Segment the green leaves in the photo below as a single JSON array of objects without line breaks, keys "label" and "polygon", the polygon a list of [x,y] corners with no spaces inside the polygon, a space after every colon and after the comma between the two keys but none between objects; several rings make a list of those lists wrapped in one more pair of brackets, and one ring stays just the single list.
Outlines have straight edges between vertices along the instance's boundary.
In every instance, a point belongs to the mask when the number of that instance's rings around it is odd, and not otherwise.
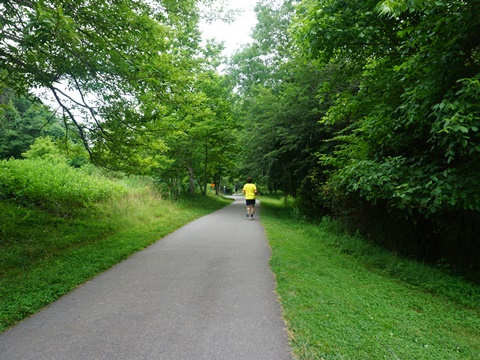
[{"label": "green leaves", "polygon": [[125,194],[126,190],[121,184],[110,181],[105,178],[95,179],[83,170],[70,167],[64,162],[52,161],[48,159],[37,159],[28,160],[0,160],[0,198],[13,200],[23,205],[34,205],[58,213],[67,213],[81,207],[89,206],[96,202],[109,198]]},{"label": "green leaves", "polygon": [[[297,17],[292,27],[298,44],[304,52],[319,59],[324,67],[323,71],[334,70],[337,87],[325,87],[322,96],[332,101],[323,118],[324,123],[336,126],[337,132],[332,140],[338,144],[333,152],[321,155],[322,164],[333,167],[325,186],[333,197],[347,193],[371,204],[385,204],[428,216],[458,209],[477,209],[479,186],[473,181],[478,170],[479,128],[479,100],[478,76],[480,69],[478,58],[480,22],[474,14],[478,12],[478,3],[461,1],[388,0],[378,3],[373,1],[357,2],[307,0],[297,7]],[[333,66],[344,63],[344,67]]]},{"label": "green leaves", "polygon": [[[196,65],[195,55],[200,39],[197,28],[198,18],[195,2],[189,0],[148,2],[141,1],[117,0],[111,2],[74,0],[67,3],[55,0],[30,3],[6,1],[1,4],[0,67],[8,75],[2,78],[6,85],[18,92],[27,92],[32,88],[48,88],[66,117],[76,128],[93,161],[111,167],[133,169],[136,161],[149,145],[140,138],[149,131],[151,136],[164,125],[158,120],[171,114],[182,100],[183,92],[191,84]],[[157,129],[151,126],[156,121]]]},{"label": "green leaves", "polygon": [[297,16],[291,28],[297,42],[307,55],[327,61],[340,54],[344,54],[357,61],[366,60],[372,52],[391,51],[391,47],[395,41],[395,36],[391,30],[391,21],[385,21],[377,16],[375,9],[378,1],[363,1],[307,0],[301,2],[297,8]]},{"label": "green leaves", "polygon": [[203,194],[206,194],[206,185],[213,179],[224,171],[233,171],[235,165],[233,159],[237,151],[237,140],[235,132],[235,124],[232,118],[231,99],[230,89],[226,84],[225,76],[219,75],[211,67],[212,63],[207,63],[200,69],[193,86],[195,90],[187,95],[185,104],[179,108],[174,121],[176,131],[167,137],[168,155],[173,162],[163,171],[158,174],[167,182],[179,182],[180,178],[188,174],[189,182],[189,190],[192,194],[195,189],[195,181],[199,184]]},{"label": "green leaves", "polygon": [[473,157],[477,156],[480,150],[480,137],[479,133],[480,121],[480,85],[480,74],[473,78],[459,80],[457,84],[461,87],[458,90],[452,89],[446,96],[443,101],[433,106],[433,115],[436,120],[432,129],[432,136],[437,146],[445,150],[445,156],[449,164],[456,159],[459,160],[466,157]]}]

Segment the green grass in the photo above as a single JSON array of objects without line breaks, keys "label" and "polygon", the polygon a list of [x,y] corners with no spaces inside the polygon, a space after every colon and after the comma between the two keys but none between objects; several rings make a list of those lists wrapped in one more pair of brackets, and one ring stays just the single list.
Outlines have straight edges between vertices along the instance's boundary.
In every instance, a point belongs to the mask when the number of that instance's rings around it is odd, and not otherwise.
[{"label": "green grass", "polygon": [[127,190],[124,184],[118,181],[113,181],[103,176],[93,175],[82,169],[73,168],[64,163],[51,162],[46,160],[26,160],[10,159],[8,160],[0,160],[0,199],[14,200],[16,204],[28,205],[66,215],[71,211],[79,207],[86,207],[99,201],[113,198],[125,194]]},{"label": "green grass", "polygon": [[158,194],[148,186],[126,187],[124,195],[85,206],[70,208],[66,211],[58,212],[29,205],[21,205],[11,199],[0,201],[0,332],[41,309],[72,289],[187,223],[226,205],[231,201],[217,197],[193,197],[174,202],[162,200]]},{"label": "green grass", "polygon": [[280,201],[262,197],[262,221],[272,248],[271,266],[277,280],[277,292],[283,307],[294,353],[301,359],[480,359],[480,287],[435,269],[389,253],[357,237],[345,235],[333,221],[325,221],[319,224],[313,224],[301,221],[289,210],[280,205]]},{"label": "green grass", "polygon": [[[291,339],[292,347],[298,359],[480,359],[480,287],[438,270],[392,254],[354,236],[347,236],[336,223],[327,219],[318,225],[300,221],[291,210],[284,208],[281,201],[262,197],[262,218],[272,249],[271,265],[278,282],[277,291],[281,300]],[[10,185],[4,176],[3,197],[0,204],[0,331],[31,315],[72,289],[192,220],[228,204],[230,200],[214,197],[195,197],[175,202],[163,200],[147,182],[122,182],[120,195],[104,197],[106,178],[90,186],[86,195],[89,201],[73,206],[72,198],[59,192],[69,188],[68,180],[62,189],[52,189],[38,185],[32,196]],[[55,203],[49,201],[45,195],[57,192]],[[34,168],[27,172],[18,171],[19,176],[27,176]],[[86,174],[76,174],[75,179]]]}]

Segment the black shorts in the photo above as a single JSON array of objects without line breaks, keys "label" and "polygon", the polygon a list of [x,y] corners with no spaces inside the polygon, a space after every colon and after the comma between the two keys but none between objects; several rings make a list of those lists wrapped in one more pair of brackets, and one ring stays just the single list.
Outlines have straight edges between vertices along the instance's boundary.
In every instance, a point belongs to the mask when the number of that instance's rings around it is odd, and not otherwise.
[{"label": "black shorts", "polygon": [[255,205],[255,201],[256,203],[255,199],[248,199],[247,201],[246,199],[246,204],[247,206],[251,205]]}]

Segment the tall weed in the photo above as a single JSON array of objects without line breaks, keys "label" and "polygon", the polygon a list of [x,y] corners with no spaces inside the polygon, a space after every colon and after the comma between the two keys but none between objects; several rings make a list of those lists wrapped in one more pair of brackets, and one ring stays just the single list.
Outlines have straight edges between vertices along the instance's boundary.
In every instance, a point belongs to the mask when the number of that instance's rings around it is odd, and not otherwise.
[{"label": "tall weed", "polygon": [[65,164],[36,159],[32,160],[23,160],[11,159],[0,161],[0,199],[10,199],[22,204],[36,206],[59,213],[79,207],[87,207],[99,201],[125,194],[127,191],[125,186],[117,182],[112,181],[104,177],[94,176],[88,174],[81,169],[69,167]]},{"label": "tall weed", "polygon": [[[177,202],[162,200],[154,185],[145,180],[124,178],[116,184],[111,180],[106,180],[95,172],[85,178],[95,182],[95,186],[85,190],[87,199],[90,203],[87,208],[65,209],[72,214],[68,217],[30,205],[25,206],[11,199],[4,201],[0,200],[0,332],[17,322],[34,313],[70,290],[127,257],[153,243],[174,230],[195,219],[228,204],[230,200],[218,197],[189,197]],[[99,192],[95,190],[102,183],[106,188]],[[36,197],[35,201],[44,201],[44,198]],[[33,201],[28,197],[24,197],[25,201]],[[92,204],[95,198],[102,200]],[[6,177],[2,170],[2,180]]]}]

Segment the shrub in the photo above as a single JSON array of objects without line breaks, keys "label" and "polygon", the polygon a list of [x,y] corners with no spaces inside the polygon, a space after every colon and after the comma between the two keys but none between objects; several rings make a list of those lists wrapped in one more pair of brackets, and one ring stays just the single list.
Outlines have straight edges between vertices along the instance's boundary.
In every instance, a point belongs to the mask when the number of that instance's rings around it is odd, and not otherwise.
[{"label": "shrub", "polygon": [[63,211],[80,207],[85,207],[102,200],[127,193],[125,186],[98,175],[90,175],[80,169],[70,167],[64,163],[57,163],[46,160],[37,159],[33,160],[28,159],[24,160],[11,159],[0,161],[0,198],[12,199],[24,205],[32,205],[39,206],[48,210]]}]

